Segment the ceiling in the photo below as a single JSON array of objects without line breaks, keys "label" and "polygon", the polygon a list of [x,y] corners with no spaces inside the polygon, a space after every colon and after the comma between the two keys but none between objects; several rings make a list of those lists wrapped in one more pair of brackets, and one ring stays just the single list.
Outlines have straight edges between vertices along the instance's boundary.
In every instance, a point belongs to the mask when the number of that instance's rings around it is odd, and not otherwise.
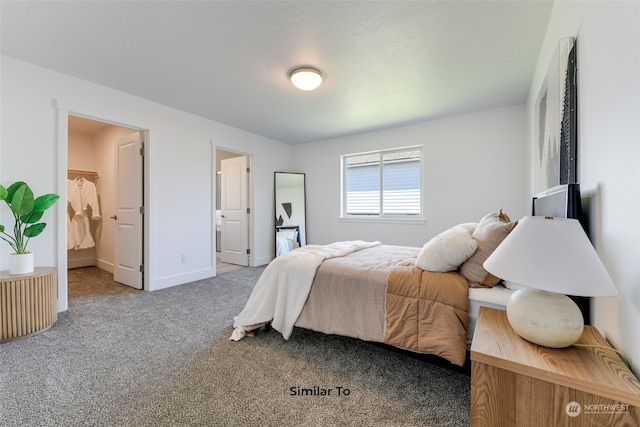
[{"label": "ceiling", "polygon": [[88,119],[76,116],[68,115],[68,129],[77,132],[94,135],[110,125],[107,123],[102,122]]},{"label": "ceiling", "polygon": [[[525,102],[553,3],[541,0],[482,1],[126,1],[1,1],[1,53],[35,64],[128,93],[289,144],[295,144]],[[326,79],[319,89],[308,93],[292,87],[286,73],[297,65],[315,65],[325,73]]]}]

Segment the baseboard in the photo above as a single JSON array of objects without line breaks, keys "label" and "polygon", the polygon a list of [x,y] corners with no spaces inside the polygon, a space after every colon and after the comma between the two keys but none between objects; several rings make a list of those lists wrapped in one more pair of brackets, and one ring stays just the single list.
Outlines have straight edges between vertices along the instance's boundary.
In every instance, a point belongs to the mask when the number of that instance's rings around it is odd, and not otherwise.
[{"label": "baseboard", "polygon": [[87,258],[68,259],[67,262],[67,267],[68,269],[79,268],[85,267],[98,266],[98,260],[94,257],[85,257]]},{"label": "baseboard", "polygon": [[97,266],[103,270],[104,270],[113,274],[114,272],[114,267],[113,263],[112,263],[99,259],[97,265]]},{"label": "baseboard", "polygon": [[207,268],[201,270],[160,278],[154,280],[149,283],[149,291],[153,291],[167,288],[209,278],[214,277],[215,270],[212,268]]},{"label": "baseboard", "polygon": [[262,257],[254,258],[252,267],[256,267],[269,264],[274,258],[273,256],[264,256]]}]

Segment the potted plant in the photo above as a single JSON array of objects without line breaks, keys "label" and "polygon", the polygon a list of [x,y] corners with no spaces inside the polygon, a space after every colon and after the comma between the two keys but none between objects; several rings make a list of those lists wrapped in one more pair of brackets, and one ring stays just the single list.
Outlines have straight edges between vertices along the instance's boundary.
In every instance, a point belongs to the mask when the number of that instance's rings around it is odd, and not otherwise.
[{"label": "potted plant", "polygon": [[30,238],[40,235],[44,229],[47,223],[39,222],[43,215],[44,211],[54,205],[60,197],[55,194],[48,194],[35,198],[32,190],[25,182],[19,181],[6,188],[0,184],[0,197],[9,207],[14,217],[13,235],[6,233],[4,225],[0,224],[0,238],[8,243],[15,253],[10,256],[9,269],[9,274],[25,274],[32,273],[34,269],[33,253],[26,251]]}]

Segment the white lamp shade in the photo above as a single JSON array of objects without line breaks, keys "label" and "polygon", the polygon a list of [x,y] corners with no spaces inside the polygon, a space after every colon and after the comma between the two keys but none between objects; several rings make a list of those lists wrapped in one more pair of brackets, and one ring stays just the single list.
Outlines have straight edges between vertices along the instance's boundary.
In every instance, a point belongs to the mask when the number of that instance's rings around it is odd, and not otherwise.
[{"label": "white lamp shade", "polygon": [[511,232],[485,262],[484,267],[487,271],[498,277],[530,288],[568,295],[593,297],[617,295],[617,290],[601,261],[579,222],[574,219],[568,219],[537,217],[526,217],[521,219]]},{"label": "white lamp shade", "polygon": [[321,84],[323,80],[323,76],[321,71],[317,69],[310,67],[300,67],[291,71],[289,76],[292,83],[298,88],[302,90],[308,91],[316,89]]}]

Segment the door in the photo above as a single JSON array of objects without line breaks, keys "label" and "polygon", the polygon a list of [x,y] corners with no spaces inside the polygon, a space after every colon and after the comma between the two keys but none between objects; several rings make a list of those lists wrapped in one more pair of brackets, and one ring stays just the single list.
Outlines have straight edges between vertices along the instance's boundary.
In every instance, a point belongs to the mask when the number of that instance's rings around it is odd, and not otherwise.
[{"label": "door", "polygon": [[114,241],[115,252],[114,257],[114,281],[142,290],[143,281],[142,276],[142,205],[142,138],[140,132],[135,132],[120,139],[116,146],[116,214],[113,218],[116,222]]},{"label": "door", "polygon": [[221,258],[222,262],[245,266],[249,265],[249,239],[248,226],[249,222],[248,172],[247,163],[248,157],[243,156],[222,160],[221,163]]}]

